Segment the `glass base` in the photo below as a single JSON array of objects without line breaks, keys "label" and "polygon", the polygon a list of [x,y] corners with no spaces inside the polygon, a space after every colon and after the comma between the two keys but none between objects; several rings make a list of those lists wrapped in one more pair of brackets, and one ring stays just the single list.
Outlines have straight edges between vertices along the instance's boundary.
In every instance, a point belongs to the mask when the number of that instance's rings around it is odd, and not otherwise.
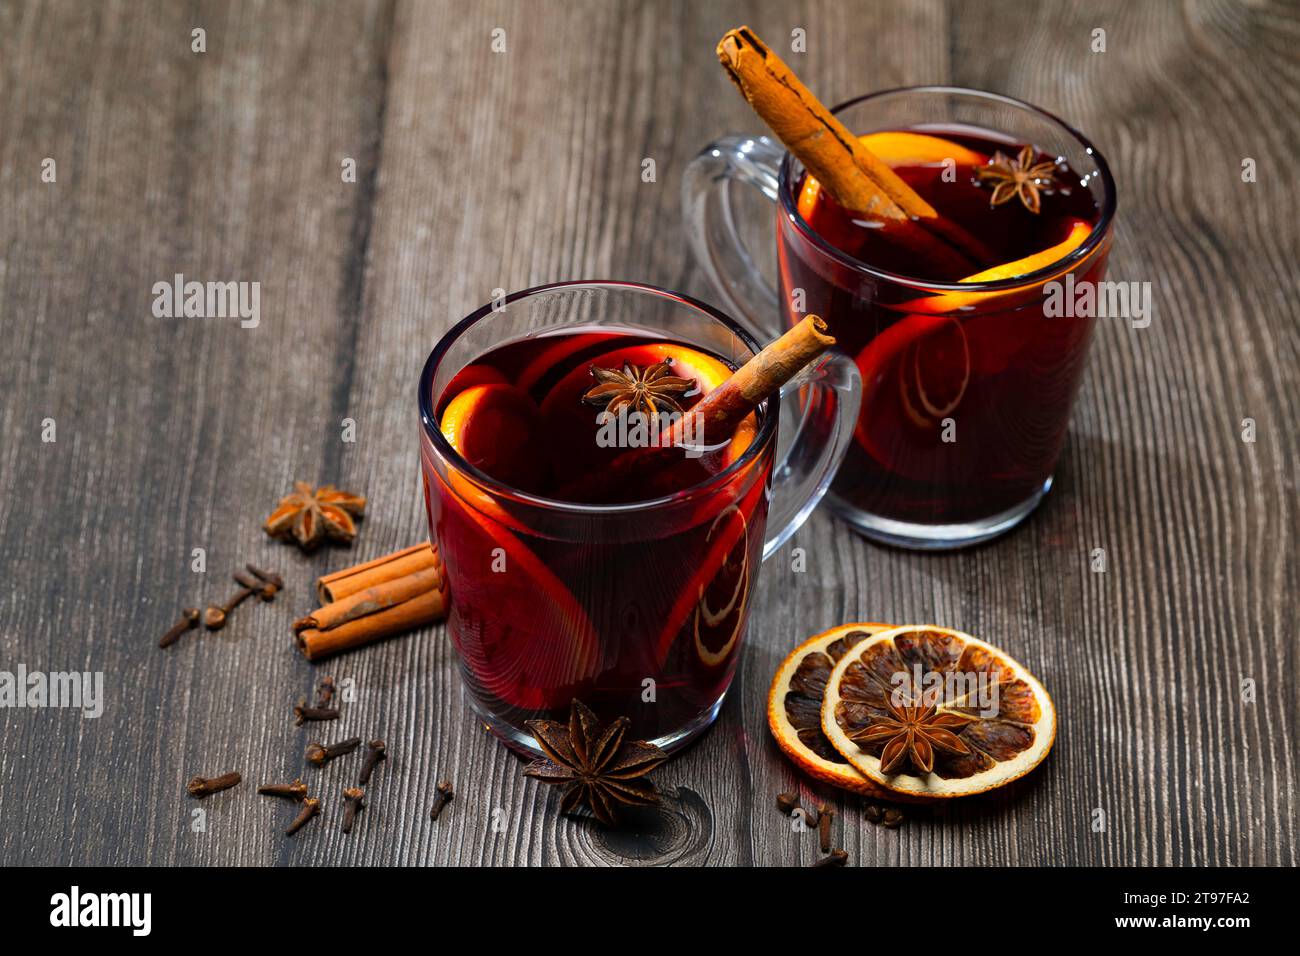
[{"label": "glass base", "polygon": [[[513,724],[488,710],[467,689],[464,695],[472,711],[483,723],[487,729],[513,750],[531,757],[545,756],[526,729],[516,728]],[[673,733],[652,739],[648,742],[670,754],[685,747],[706,730],[714,722],[726,697],[725,690],[718,700],[686,725]]]},{"label": "glass base", "polygon": [[955,550],[988,541],[1005,533],[1021,523],[1038,505],[1051,487],[1053,479],[1049,476],[1040,488],[1023,502],[1003,512],[978,521],[958,524],[927,524],[903,522],[868,514],[846,503],[829,492],[826,497],[828,504],[837,515],[845,520],[860,534],[879,543],[912,550]]}]

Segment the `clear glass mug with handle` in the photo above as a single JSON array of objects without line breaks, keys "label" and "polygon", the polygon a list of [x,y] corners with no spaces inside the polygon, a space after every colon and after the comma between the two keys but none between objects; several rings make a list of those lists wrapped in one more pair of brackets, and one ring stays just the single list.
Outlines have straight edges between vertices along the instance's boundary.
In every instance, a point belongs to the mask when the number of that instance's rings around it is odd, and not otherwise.
[{"label": "clear glass mug with handle", "polygon": [[[801,524],[820,499],[851,438],[859,393],[855,366],[840,355],[826,355],[783,388],[779,405],[761,409],[754,437],[734,462],[701,482],[652,500],[615,504],[589,504],[546,498],[498,480],[467,461],[442,432],[442,413],[457,376],[475,361],[507,344],[534,338],[539,356],[563,355],[566,337],[628,331],[690,346],[735,369],[758,351],[758,343],[723,312],[684,295],[631,282],[585,281],[554,284],[518,292],[472,313],[443,337],[429,357],[419,384],[422,471],[429,525],[444,557],[451,595],[448,629],[456,645],[469,702],[488,727],[512,747],[537,752],[524,722],[538,718],[566,721],[571,701],[578,698],[605,720],[627,716],[630,734],[668,749],[681,746],[712,723],[735,672],[761,561],[773,554]],[[572,370],[578,374],[599,361],[585,359]]]},{"label": "clear glass mug with handle", "polygon": [[[728,310],[761,339],[772,338],[807,312],[819,314],[859,369],[864,391],[855,436],[826,501],[839,515],[872,539],[910,548],[943,549],[978,543],[1005,532],[1023,520],[1049,490],[1094,327],[1092,315],[1044,315],[1052,290],[1081,288],[1104,279],[1115,208],[1115,186],[1104,158],[1082,135],[1042,109],[998,94],[947,87],[917,87],[867,95],[835,107],[835,114],[855,133],[959,130],[985,132],[1010,144],[1027,143],[1066,162],[1092,199],[1096,218],[1085,240],[1062,258],[1008,280],[944,283],[913,278],[846,254],[818,233],[799,212],[798,191],[805,175],[800,162],[767,137],[726,136],[707,146],[689,166],[683,181],[683,213],[695,256]],[[755,188],[775,205],[779,289],[764,279],[739,236],[731,188],[736,183]]]}]

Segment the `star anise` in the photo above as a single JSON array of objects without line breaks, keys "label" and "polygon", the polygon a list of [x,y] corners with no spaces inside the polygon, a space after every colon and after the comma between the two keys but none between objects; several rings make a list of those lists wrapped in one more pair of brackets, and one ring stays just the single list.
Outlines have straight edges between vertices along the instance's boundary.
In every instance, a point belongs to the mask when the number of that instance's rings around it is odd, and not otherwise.
[{"label": "star anise", "polygon": [[1036,215],[1040,210],[1040,190],[1049,189],[1055,185],[1056,162],[1047,161],[1032,165],[1035,153],[1031,145],[1025,145],[1016,158],[1009,157],[1000,151],[996,152],[990,164],[978,169],[978,176],[981,181],[992,181],[996,183],[991,196],[990,205],[995,207],[1004,204],[1017,195],[1025,207]]},{"label": "star anise", "polygon": [[327,538],[349,543],[354,539],[356,532],[354,517],[363,517],[367,498],[340,491],[330,484],[314,489],[307,482],[295,482],[295,491],[282,499],[264,524],[264,529],[270,536],[294,540],[305,551],[310,551]]},{"label": "star anise", "polygon": [[676,399],[695,386],[694,380],[670,375],[671,362],[665,361],[643,368],[625,363],[622,370],[591,366],[590,371],[598,384],[583,395],[583,402],[604,408],[616,416],[624,407],[651,415],[657,414],[661,408],[680,413],[685,411]]},{"label": "star anise", "polygon": [[903,704],[895,703],[892,693],[886,699],[886,706],[891,716],[874,719],[868,726],[850,735],[859,744],[885,743],[881,756],[881,773],[892,773],[909,758],[914,768],[923,773],[931,773],[934,765],[934,748],[956,754],[970,753],[968,745],[952,732],[970,723],[970,718],[954,713],[938,713],[935,704],[927,705],[922,702]]},{"label": "star anise", "polygon": [[551,785],[563,785],[560,810],[566,814],[585,804],[603,824],[617,825],[620,807],[653,805],[660,801],[653,783],[642,778],[668,758],[660,748],[643,741],[623,742],[630,720],[622,716],[603,726],[593,712],[579,701],[573,700],[568,724],[546,720],[529,720],[526,726],[548,758],[535,760],[525,769],[524,774]]}]

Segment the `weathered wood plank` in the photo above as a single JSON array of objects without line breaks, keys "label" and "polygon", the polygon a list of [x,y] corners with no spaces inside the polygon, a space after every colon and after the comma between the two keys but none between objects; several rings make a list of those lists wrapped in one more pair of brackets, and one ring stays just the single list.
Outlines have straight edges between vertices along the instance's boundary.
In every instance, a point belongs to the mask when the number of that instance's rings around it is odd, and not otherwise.
[{"label": "weathered wood plank", "polygon": [[[1300,147],[1292,92],[1300,17],[1284,4],[1048,4],[1010,31],[1011,3],[910,3],[559,3],[122,6],[9,4],[0,16],[0,322],[14,358],[0,365],[0,575],[0,668],[104,670],[110,706],[98,721],[58,712],[0,711],[0,860],[59,863],[805,864],[815,859],[815,837],[794,835],[772,806],[776,791],[797,788],[838,808],[836,837],[858,864],[1296,864],[1294,651],[1298,354],[1296,181],[1287,174]],[[688,256],[677,193],[683,166],[712,137],[758,127],[713,60],[716,37],[743,21],[771,40],[805,28],[809,54],[791,61],[829,101],[883,86],[940,81],[995,89],[1039,103],[1085,131],[1109,157],[1122,191],[1112,278],[1153,282],[1156,316],[1149,329],[1102,323],[1053,494],[1025,527],[993,545],[957,555],[911,555],[870,546],[821,513],[764,570],[743,666],[716,729],[659,774],[676,795],[635,834],[610,834],[556,817],[556,805],[469,716],[443,628],[312,668],[288,649],[286,624],[308,605],[313,574],[414,541],[423,534],[413,385],[429,348],[448,326],[501,289],[577,277],[631,277],[712,297]],[[857,801],[805,784],[768,739],[763,706],[774,665],[799,638],[848,619],[933,621],[970,630],[1008,648],[1043,677],[1063,717],[1056,753],[1018,794],[915,814],[899,832],[862,822]],[[393,753],[350,840],[330,817],[290,842],[277,833],[287,809],[252,799],[257,780],[300,775],[334,798],[349,770],[305,770],[287,709],[324,672],[355,680],[356,697],[330,735],[386,735]],[[260,537],[260,514],[296,477],[335,481],[373,500],[355,552],[301,557]],[[228,570],[250,558],[292,573],[284,600],[243,610],[227,632],[160,653],[152,646],[179,606],[225,595]],[[262,282],[262,325],[152,318],[150,286],[174,274]],[[207,800],[208,832],[190,833],[184,779],[234,765],[246,772],[244,790]],[[453,778],[459,797],[437,825],[426,816],[436,780]],[[189,52],[191,27],[208,29],[208,54]],[[57,157],[59,183],[40,183],[42,157]],[[190,548],[207,548],[208,574],[189,571]],[[806,549],[809,572],[791,573],[789,549]],[[44,417],[57,419],[58,442],[39,442]],[[1105,547],[1108,572],[1089,572],[1088,555]],[[1258,161],[1259,182],[1241,182],[1242,158]],[[340,181],[342,158],[357,159],[357,183]],[[1089,51],[1095,27],[1107,30],[1107,53]],[[342,418],[355,419],[357,442],[339,441]],[[1255,444],[1239,438],[1245,417],[1259,423]],[[656,159],[657,182],[641,182],[644,158]],[[496,27],[506,30],[506,53],[491,51]]]}]

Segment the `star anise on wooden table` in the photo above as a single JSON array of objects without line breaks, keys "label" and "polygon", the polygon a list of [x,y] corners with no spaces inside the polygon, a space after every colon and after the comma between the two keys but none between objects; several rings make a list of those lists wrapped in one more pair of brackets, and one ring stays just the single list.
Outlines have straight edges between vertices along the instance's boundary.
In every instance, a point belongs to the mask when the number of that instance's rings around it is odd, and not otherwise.
[{"label": "star anise on wooden table", "polygon": [[622,370],[591,366],[590,371],[598,384],[583,395],[583,402],[604,408],[616,416],[625,407],[651,415],[659,414],[660,409],[679,413],[684,411],[677,399],[696,385],[691,379],[670,375],[671,362],[665,361],[643,368],[625,363]]},{"label": "star anise on wooden table", "polygon": [[298,481],[295,485],[295,491],[282,499],[264,524],[264,530],[271,536],[295,541],[305,551],[310,551],[326,539],[350,543],[356,536],[355,517],[363,517],[367,498],[340,491],[330,484],[314,489],[309,483]]},{"label": "star anise on wooden table", "polygon": [[892,693],[885,701],[890,716],[877,718],[866,727],[849,736],[860,744],[885,743],[880,756],[882,773],[891,773],[899,769],[908,758],[917,771],[929,774],[933,769],[935,747],[949,753],[964,754],[970,752],[968,745],[953,732],[970,723],[970,718],[954,713],[939,713],[935,705],[926,705],[922,702],[902,704],[895,702]]},{"label": "star anise on wooden table", "polygon": [[609,826],[617,825],[621,807],[658,804],[659,796],[653,784],[644,777],[667,760],[667,755],[658,747],[643,741],[623,741],[630,722],[625,716],[603,726],[594,713],[579,701],[573,700],[568,723],[545,720],[529,720],[526,725],[547,757],[529,763],[524,773],[547,784],[564,786],[560,809],[565,815],[586,804],[601,822]]},{"label": "star anise on wooden table", "polygon": [[1040,190],[1049,189],[1055,185],[1056,163],[1050,160],[1032,165],[1035,154],[1032,146],[1026,144],[1015,158],[1009,157],[1000,151],[996,152],[990,164],[979,168],[978,175],[981,182],[988,181],[996,183],[991,196],[990,205],[995,207],[1003,204],[1018,196],[1025,207],[1036,215],[1040,210]]}]

